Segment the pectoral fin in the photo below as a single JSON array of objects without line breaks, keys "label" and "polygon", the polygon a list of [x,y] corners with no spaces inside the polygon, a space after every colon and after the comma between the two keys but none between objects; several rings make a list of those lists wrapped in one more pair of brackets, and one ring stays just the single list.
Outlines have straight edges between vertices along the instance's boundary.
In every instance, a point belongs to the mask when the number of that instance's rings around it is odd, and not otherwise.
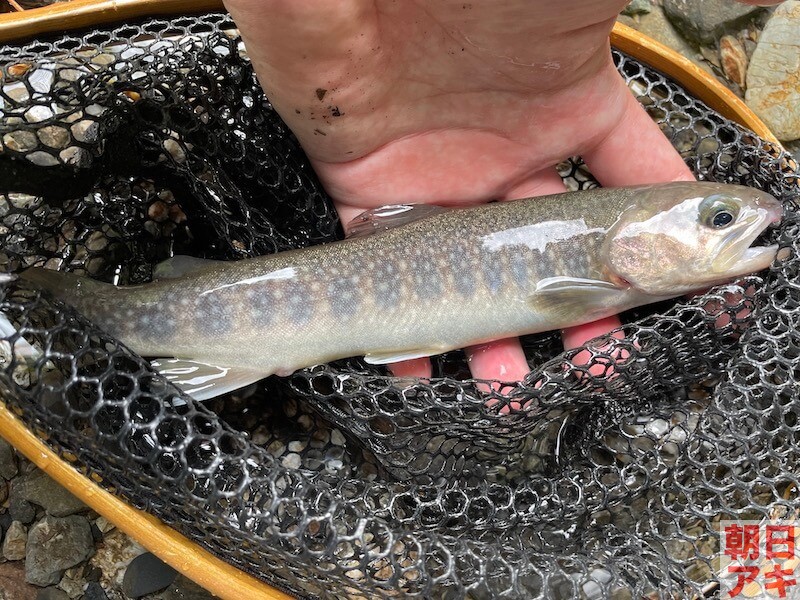
[{"label": "pectoral fin", "polygon": [[424,348],[401,351],[381,353],[369,353],[365,355],[364,359],[368,364],[381,365],[431,356],[445,352],[447,348],[441,347],[436,348]]},{"label": "pectoral fin", "polygon": [[528,298],[529,305],[536,311],[548,315],[556,324],[578,319],[583,320],[591,320],[612,314],[622,308],[627,290],[619,287],[610,282],[601,280],[561,277],[544,278],[538,285],[535,293]]},{"label": "pectoral fin", "polygon": [[151,361],[151,366],[169,381],[196,400],[203,401],[247,386],[268,376],[267,374],[239,368],[218,366],[196,361],[181,359],[158,359]]}]

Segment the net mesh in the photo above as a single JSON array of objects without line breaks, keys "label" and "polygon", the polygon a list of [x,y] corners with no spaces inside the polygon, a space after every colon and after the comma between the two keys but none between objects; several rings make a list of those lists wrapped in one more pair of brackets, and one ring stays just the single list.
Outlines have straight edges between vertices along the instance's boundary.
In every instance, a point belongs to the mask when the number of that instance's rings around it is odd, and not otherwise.
[{"label": "net mesh", "polygon": [[[462,352],[434,357],[434,378],[425,382],[396,379],[356,358],[306,369],[199,405],[173,388],[141,359],[68,307],[19,282],[0,287],[0,308],[19,331],[0,340],[0,389],[4,401],[61,455],[131,504],[148,511],[229,563],[295,595],[315,597],[456,597],[585,598],[700,597],[717,589],[719,520],[792,516],[797,507],[800,449],[800,270],[797,166],[790,158],[693,98],[676,83],[617,51],[613,58],[633,91],[700,178],[758,186],[784,201],[787,214],[780,228],[767,233],[789,256],[767,271],[696,297],[624,313],[624,338],[609,336],[566,354],[554,332],[522,339],[533,372],[522,383],[486,394],[469,375]],[[0,48],[0,269],[13,272],[37,264],[125,284],[150,280],[153,265],[174,253],[231,260],[334,240],[343,235],[334,210],[299,146],[261,91],[234,25],[225,14],[152,20]],[[560,165],[562,176],[573,190],[597,185],[578,158]],[[20,359],[23,339],[44,354],[33,370]]]}]

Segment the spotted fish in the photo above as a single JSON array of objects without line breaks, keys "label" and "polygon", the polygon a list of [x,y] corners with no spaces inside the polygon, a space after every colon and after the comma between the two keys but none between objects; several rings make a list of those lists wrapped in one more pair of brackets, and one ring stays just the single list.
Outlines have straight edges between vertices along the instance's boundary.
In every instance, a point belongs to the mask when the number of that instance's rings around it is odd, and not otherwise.
[{"label": "spotted fish", "polygon": [[286,375],[299,368],[362,354],[368,363],[381,364],[438,354],[449,350],[501,338],[582,324],[640,305],[671,298],[766,268],[776,256],[777,247],[750,247],[766,227],[782,218],[781,205],[766,192],[739,186],[695,182],[584,191],[457,209],[416,206],[387,206],[359,217],[353,237],[333,243],[234,262],[216,262],[177,257],[158,267],[154,282],[124,288],[44,269],[29,269],[20,276],[49,290],[142,356],[163,358],[154,363],[198,398],[209,397],[273,374]]}]

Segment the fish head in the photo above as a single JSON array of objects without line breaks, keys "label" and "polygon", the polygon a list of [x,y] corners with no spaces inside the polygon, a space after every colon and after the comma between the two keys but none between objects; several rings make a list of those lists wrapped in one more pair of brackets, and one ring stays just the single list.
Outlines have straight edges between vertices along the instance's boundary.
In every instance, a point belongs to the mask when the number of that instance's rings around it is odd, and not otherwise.
[{"label": "fish head", "polygon": [[694,182],[679,182],[662,186],[642,187],[640,193],[634,193],[631,206],[623,211],[615,225],[610,229],[604,247],[604,259],[611,276],[623,281],[642,293],[658,296],[672,297],[726,282],[738,277],[768,268],[776,256],[778,246],[752,246],[756,239],[771,225],[780,221],[783,215],[782,206],[773,196],[760,190],[738,185]]}]

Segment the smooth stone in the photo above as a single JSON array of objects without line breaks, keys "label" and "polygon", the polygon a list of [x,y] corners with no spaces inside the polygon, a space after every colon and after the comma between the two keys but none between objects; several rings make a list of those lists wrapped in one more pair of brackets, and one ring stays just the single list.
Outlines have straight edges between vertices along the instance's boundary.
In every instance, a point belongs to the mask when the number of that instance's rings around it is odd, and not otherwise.
[{"label": "smooth stone", "polygon": [[85,517],[77,515],[61,518],[48,516],[31,527],[29,532],[25,566],[27,582],[42,586],[52,585],[58,583],[65,570],[81,563],[93,555],[95,549],[89,522]]},{"label": "smooth stone", "polygon": [[2,546],[2,551],[3,557],[10,561],[15,561],[24,559],[26,555],[27,532],[25,527],[18,521],[13,521],[5,535]]},{"label": "smooth stone", "polygon": [[699,44],[712,44],[720,37],[725,34],[739,29],[747,23],[761,8],[728,0],[664,0],[663,5],[666,15],[679,31],[690,41]]},{"label": "smooth stone", "polygon": [[4,600],[36,600],[38,591],[36,587],[30,585],[24,581],[24,565],[20,562],[9,562],[0,565],[0,597]]},{"label": "smooth stone", "polygon": [[177,571],[152,554],[147,552],[136,557],[129,565],[124,575],[122,588],[124,593],[131,598],[138,598],[164,589],[174,581],[177,575]]},{"label": "smooth stone", "polygon": [[751,58],[747,74],[747,90],[745,98],[747,104],[764,122],[779,140],[790,141],[800,138],[800,0],[789,0],[779,6],[766,24]]},{"label": "smooth stone", "polygon": [[65,517],[87,509],[86,505],[83,503],[43,472],[37,470],[20,481],[15,482],[14,493],[27,501],[42,507],[52,516],[59,517]]},{"label": "smooth stone", "polygon": [[36,135],[29,131],[23,130],[16,130],[3,135],[2,140],[5,147],[17,152],[27,152],[32,150],[38,146],[38,140]]},{"label": "smooth stone", "polygon": [[55,148],[62,148],[66,147],[70,140],[70,135],[67,129],[54,125],[49,126],[45,126],[38,131],[38,136],[41,142],[50,147]]},{"label": "smooth stone", "polygon": [[70,600],[66,592],[57,588],[53,587],[49,587],[40,590],[35,600]]},{"label": "smooth stone", "polygon": [[743,45],[736,37],[729,35],[725,35],[720,39],[719,48],[721,66],[728,80],[738,85],[743,91],[747,85],[745,80],[747,71],[748,61],[747,55]]},{"label": "smooth stone", "polygon": [[13,447],[4,439],[0,437],[0,477],[9,480],[16,476],[18,473],[17,461]]},{"label": "smooth stone", "polygon": [[90,582],[87,587],[85,594],[81,598],[81,600],[108,600],[108,597],[100,584],[95,582]]}]

